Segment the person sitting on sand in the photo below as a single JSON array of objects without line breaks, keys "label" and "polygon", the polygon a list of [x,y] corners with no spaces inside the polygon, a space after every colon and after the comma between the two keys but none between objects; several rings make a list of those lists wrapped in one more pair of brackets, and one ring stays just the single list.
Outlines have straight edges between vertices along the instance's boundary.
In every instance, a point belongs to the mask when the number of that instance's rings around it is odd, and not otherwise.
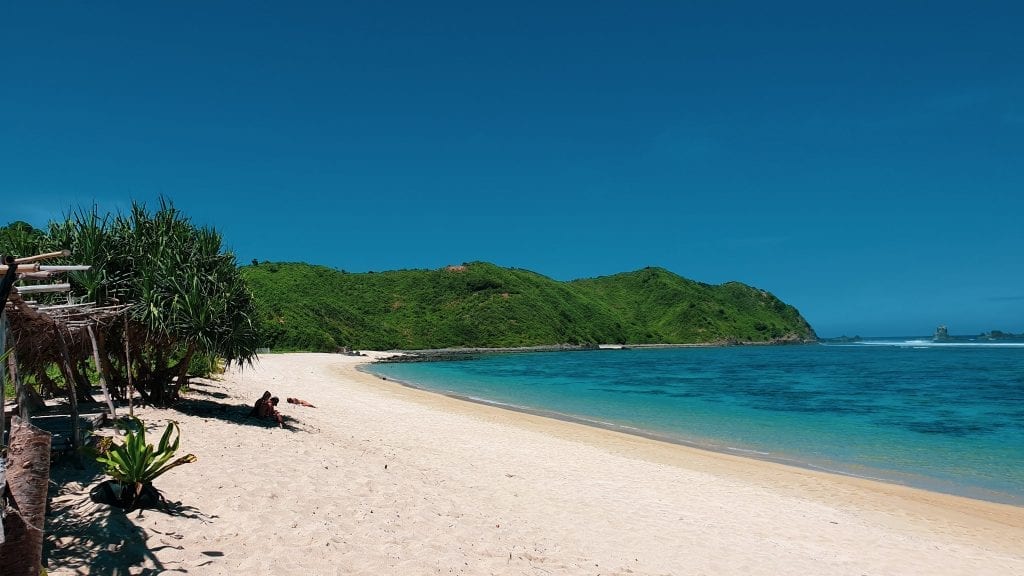
[{"label": "person sitting on sand", "polygon": [[313,404],[301,399],[288,397],[286,400],[289,403],[307,407],[316,408]]},{"label": "person sitting on sand", "polygon": [[270,391],[265,391],[261,398],[256,401],[252,409],[249,414],[250,417],[257,417],[262,418],[263,408],[265,405],[269,403],[272,395]]},{"label": "person sitting on sand", "polygon": [[280,427],[284,428],[283,418],[279,411],[276,408],[279,402],[279,397],[273,397],[261,406],[261,410],[257,417],[271,419],[277,422]]}]

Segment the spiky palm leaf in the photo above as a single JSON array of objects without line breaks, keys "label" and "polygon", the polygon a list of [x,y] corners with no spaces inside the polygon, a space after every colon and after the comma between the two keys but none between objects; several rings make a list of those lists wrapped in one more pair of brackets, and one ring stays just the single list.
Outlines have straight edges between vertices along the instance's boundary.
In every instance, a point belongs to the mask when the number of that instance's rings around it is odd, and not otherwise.
[{"label": "spiky palm leaf", "polygon": [[193,462],[197,459],[193,454],[189,454],[169,463],[179,448],[180,434],[177,423],[170,421],[156,447],[146,442],[146,433],[144,424],[137,418],[131,418],[127,427],[124,440],[120,445],[114,445],[104,454],[97,457],[97,462],[104,466],[105,473],[124,485],[133,486],[136,498],[144,486],[172,468],[187,463]]}]

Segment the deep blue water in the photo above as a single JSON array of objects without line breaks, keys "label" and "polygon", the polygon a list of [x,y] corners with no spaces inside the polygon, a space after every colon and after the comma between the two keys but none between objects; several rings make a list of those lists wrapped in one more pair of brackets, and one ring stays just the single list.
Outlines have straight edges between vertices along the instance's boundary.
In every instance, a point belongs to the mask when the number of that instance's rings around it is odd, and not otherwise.
[{"label": "deep blue water", "polygon": [[678,442],[816,468],[1024,506],[1024,343],[1001,345],[968,344],[936,345],[924,340],[895,340],[848,345],[654,349],[484,355],[472,360],[369,366],[372,372],[422,388],[653,435]]}]

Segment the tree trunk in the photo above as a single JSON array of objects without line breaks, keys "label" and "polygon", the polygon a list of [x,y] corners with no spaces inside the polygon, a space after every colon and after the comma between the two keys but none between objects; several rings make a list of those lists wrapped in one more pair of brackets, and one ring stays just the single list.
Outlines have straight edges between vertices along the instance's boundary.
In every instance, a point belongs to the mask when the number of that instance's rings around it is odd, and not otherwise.
[{"label": "tree trunk", "polygon": [[107,337],[104,330],[97,329],[95,335],[97,344],[100,354],[100,362],[102,367],[100,372],[106,379],[111,393],[115,400],[124,400],[126,391],[125,381],[115,368],[108,353],[107,341]]},{"label": "tree trunk", "polygon": [[90,337],[93,348],[94,361],[99,377],[100,385],[109,409],[111,418],[116,420],[116,409],[107,384],[108,380],[106,367],[103,362],[97,337],[92,325],[87,325],[86,329]]},{"label": "tree trunk", "polygon": [[172,386],[171,398],[172,402],[178,399],[180,390],[187,382],[188,374],[188,370],[196,348],[194,343],[190,343],[188,347],[185,355],[179,362],[177,366],[177,378]]},{"label": "tree trunk", "polygon": [[74,377],[75,387],[75,391],[79,402],[90,403],[95,403],[96,401],[92,394],[92,385],[87,376],[87,368],[84,360],[71,363],[72,373]]},{"label": "tree trunk", "polygon": [[40,573],[42,554],[43,533],[49,476],[50,450],[50,434],[35,427],[16,416],[12,422],[6,480],[10,490],[8,497],[9,507],[5,501],[4,540],[0,547],[0,564],[3,568],[3,574],[14,576],[36,576]]},{"label": "tree trunk", "polygon": [[178,370],[178,365],[169,365],[165,349],[171,346],[166,344],[166,348],[162,346],[156,350],[156,361],[152,371],[149,372],[148,385],[151,400],[155,405],[162,406],[169,406],[174,400],[172,385],[172,380]]},{"label": "tree trunk", "polygon": [[[147,341],[141,344],[134,357],[138,368],[136,375],[136,389],[148,391],[147,400],[150,404],[160,406],[165,405],[165,393],[166,382],[170,379],[167,373],[165,347],[163,343]],[[147,347],[154,349],[151,357],[145,353]],[[148,357],[152,358],[152,365]]]},{"label": "tree trunk", "polygon": [[156,406],[165,406],[165,386],[163,380],[155,375],[151,375],[148,381],[144,385],[149,391],[149,398],[151,403]]},{"label": "tree trunk", "polygon": [[140,396],[140,406],[154,405],[154,401],[151,396],[147,388],[149,380],[147,375],[148,373],[148,363],[145,361],[141,346],[135,345],[133,342],[130,347],[126,347],[126,351],[130,350],[131,356],[126,355],[129,359],[129,363],[126,370],[126,376],[128,379],[128,393],[131,411],[132,407],[133,397],[136,390]]}]

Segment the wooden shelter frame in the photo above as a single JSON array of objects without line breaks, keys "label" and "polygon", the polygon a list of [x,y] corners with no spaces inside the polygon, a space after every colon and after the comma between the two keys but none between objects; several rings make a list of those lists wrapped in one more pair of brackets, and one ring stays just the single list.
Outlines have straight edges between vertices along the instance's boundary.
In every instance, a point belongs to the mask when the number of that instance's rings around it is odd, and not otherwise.
[{"label": "wooden shelter frame", "polygon": [[[124,304],[99,307],[93,302],[74,302],[69,298],[67,303],[48,306],[24,299],[23,295],[70,292],[70,283],[51,283],[14,286],[19,280],[46,281],[61,273],[90,270],[88,265],[42,265],[42,261],[71,255],[65,250],[20,259],[4,258],[0,267],[0,357],[6,360],[0,363],[0,406],[4,407],[4,413],[0,418],[0,489],[0,565],[5,565],[4,574],[38,574],[41,563],[42,537],[52,435],[31,425],[31,411],[43,401],[24,381],[19,370],[19,358],[37,364],[57,361],[64,375],[71,414],[70,446],[74,450],[80,447],[81,435],[72,347],[79,359],[90,343],[93,360],[100,375],[100,383],[111,418],[116,417],[116,409],[107,384],[109,378],[101,361],[97,335],[99,329],[118,320],[130,307]],[[18,415],[13,416],[10,440],[5,439],[6,414],[5,387],[7,375],[14,384]]]},{"label": "wooden shelter frame", "polygon": [[[73,361],[90,353],[100,376],[100,384],[111,418],[116,417],[116,409],[108,385],[109,378],[100,359],[97,333],[100,329],[117,321],[131,305],[96,306],[94,302],[74,302],[71,298],[64,304],[43,305],[33,300],[25,300],[21,295],[70,291],[70,284],[66,283],[21,285],[13,288],[3,311],[7,324],[6,332],[8,360],[6,368],[0,376],[0,384],[8,374],[14,383],[19,416],[26,421],[30,419],[33,409],[39,407],[41,399],[21,378],[18,369],[20,357],[34,365],[56,362],[60,368],[67,384],[67,394],[72,414],[72,448],[77,448],[80,440]],[[46,266],[38,263],[43,260],[68,256],[70,251],[60,251],[14,260],[19,279],[39,280],[70,271],[84,271],[92,268],[87,265]],[[9,265],[0,265],[0,273],[7,273]],[[0,390],[0,400],[5,400],[4,393]],[[5,425],[0,421],[0,435]]]}]

